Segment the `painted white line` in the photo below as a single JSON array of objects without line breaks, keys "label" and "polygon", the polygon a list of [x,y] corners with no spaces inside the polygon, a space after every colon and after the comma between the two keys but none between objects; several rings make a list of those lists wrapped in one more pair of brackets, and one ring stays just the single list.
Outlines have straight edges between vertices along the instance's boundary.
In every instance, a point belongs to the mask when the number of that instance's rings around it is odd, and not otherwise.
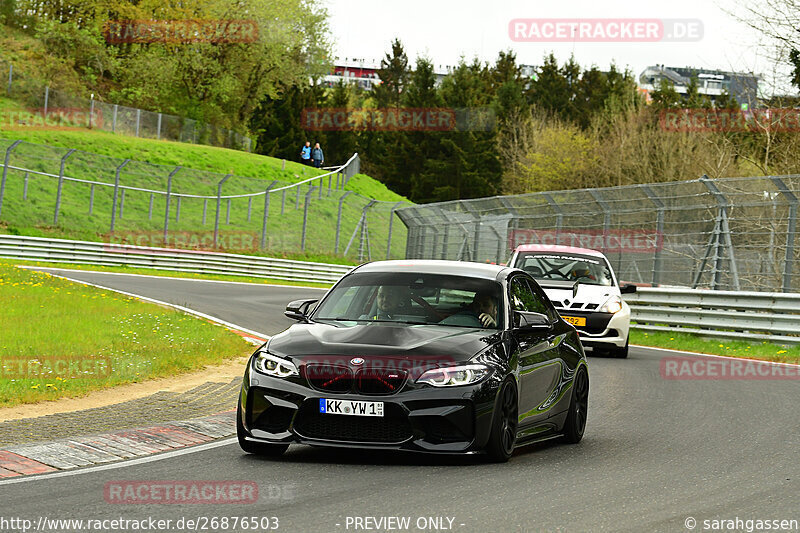
[{"label": "painted white line", "polygon": [[43,474],[26,476],[8,479],[0,481],[0,486],[51,479],[55,478],[73,476],[82,474],[116,469],[163,460],[229,445],[237,442],[237,438],[232,437],[225,439],[213,442],[147,456],[138,458],[125,460],[111,464],[98,465],[74,470],[62,471]]},{"label": "painted white line", "polygon": [[94,270],[72,269],[52,267],[45,267],[30,265],[14,265],[19,268],[35,270],[54,270],[67,272],[86,273],[110,275],[123,276],[130,276],[147,278],[151,278],[209,283],[215,283],[264,286],[269,287],[296,288],[327,291],[327,288],[305,286],[301,285],[290,285],[267,283],[260,284],[251,282],[199,279],[169,276],[152,275],[128,273],[99,271]]},{"label": "painted white line", "polygon": [[[264,340],[268,340],[270,336],[226,321],[186,307],[159,300],[96,284],[55,274],[49,273],[49,275],[67,280],[72,282],[103,289],[108,290],[144,301],[170,307],[188,314],[202,318],[234,330],[240,331]],[[30,269],[36,270],[37,266]]]},{"label": "painted white line", "polygon": [[732,356],[727,356],[712,354],[707,354],[698,352],[694,352],[655,347],[639,345],[631,345],[631,347],[670,352],[670,353],[685,354],[694,356],[698,356],[718,358],[753,362],[778,366],[785,366],[795,368],[800,368],[800,364],[770,361],[748,358]]}]

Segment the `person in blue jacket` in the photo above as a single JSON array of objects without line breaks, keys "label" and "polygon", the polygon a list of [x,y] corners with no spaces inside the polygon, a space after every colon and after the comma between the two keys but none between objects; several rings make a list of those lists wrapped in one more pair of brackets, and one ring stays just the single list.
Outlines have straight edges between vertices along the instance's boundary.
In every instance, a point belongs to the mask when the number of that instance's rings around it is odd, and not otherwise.
[{"label": "person in blue jacket", "polygon": [[301,156],[301,162],[306,165],[311,165],[311,154],[312,150],[309,141],[306,141],[304,146],[301,149],[300,158]]}]

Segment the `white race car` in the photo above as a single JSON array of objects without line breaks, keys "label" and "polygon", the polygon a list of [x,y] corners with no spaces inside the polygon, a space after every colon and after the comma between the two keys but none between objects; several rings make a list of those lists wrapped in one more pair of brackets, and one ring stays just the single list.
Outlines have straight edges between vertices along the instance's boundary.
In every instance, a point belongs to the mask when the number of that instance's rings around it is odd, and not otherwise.
[{"label": "white race car", "polygon": [[605,352],[619,358],[627,358],[631,310],[621,297],[621,293],[636,293],[636,286],[628,284],[620,287],[612,268],[603,253],[594,250],[556,245],[520,245],[514,252],[509,265],[526,271],[536,279],[563,318],[575,326],[579,333],[582,343],[597,352]]}]

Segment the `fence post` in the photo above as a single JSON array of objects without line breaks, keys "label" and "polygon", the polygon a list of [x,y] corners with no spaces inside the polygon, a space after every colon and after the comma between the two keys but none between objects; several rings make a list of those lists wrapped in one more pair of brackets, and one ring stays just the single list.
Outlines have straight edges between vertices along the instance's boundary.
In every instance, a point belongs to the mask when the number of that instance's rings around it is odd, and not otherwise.
[{"label": "fence post", "polygon": [[121,191],[120,205],[119,214],[119,218],[122,219],[123,217],[124,205],[126,193],[124,187]]},{"label": "fence post", "polygon": [[27,196],[29,179],[29,173],[25,172],[24,180],[23,195],[23,200],[27,200]]},{"label": "fence post", "polygon": [[393,223],[395,212],[398,207],[404,203],[402,202],[398,202],[390,209],[390,217],[388,230],[387,245],[387,249],[386,260],[390,259],[391,246]]},{"label": "fence post", "polygon": [[89,213],[87,214],[92,215],[94,198],[95,185],[93,182],[90,186]]},{"label": "fence post", "polygon": [[70,149],[61,159],[58,185],[57,189],[56,204],[54,215],[54,221],[53,225],[56,226],[58,222],[58,217],[61,201],[66,160],[77,150],[75,149]]},{"label": "fence post", "polygon": [[7,92],[8,96],[12,95],[11,94],[12,83],[13,73],[13,64],[10,64],[9,67],[8,83]]},{"label": "fence post", "polygon": [[798,205],[798,199],[780,178],[772,177],[771,179],[790,204],[789,209],[789,215],[786,244],[782,289],[786,293],[791,292],[791,283],[794,255],[794,243],[795,239]]},{"label": "fence post", "polygon": [[[7,178],[7,174],[11,152],[21,143],[24,141],[20,140],[17,140],[8,147],[6,151],[2,175],[2,179],[0,182],[0,215],[2,212],[2,208],[5,186]],[[27,188],[25,190],[27,193]]]},{"label": "fence post", "polygon": [[90,102],[90,111],[88,119],[88,128],[92,130],[92,120],[94,112],[94,104],[95,106],[94,97],[93,99],[94,95],[92,92]]},{"label": "fence post", "polygon": [[[700,179],[716,199],[719,207],[717,221],[712,238],[709,242],[709,246],[713,243],[715,252],[714,259],[714,273],[712,284],[712,290],[718,290],[721,283],[723,255],[720,252],[720,247],[723,246],[728,249],[730,265],[730,270],[733,281],[734,290],[740,290],[739,284],[738,273],[728,221],[728,200],[712,180],[709,179],[707,175],[703,175]],[[710,248],[706,251],[706,258],[709,256]],[[698,276],[702,275],[702,268],[698,272]],[[724,239],[724,244],[720,241]]]},{"label": "fence post", "polygon": [[308,213],[310,201],[310,198],[315,187],[311,186],[305,196],[304,206],[303,221],[301,237],[301,251],[305,252],[305,248],[307,225]]},{"label": "fence post", "polygon": [[214,248],[217,248],[218,243],[219,221],[220,217],[221,199],[221,191],[223,184],[234,174],[229,174],[224,176],[218,184],[217,198],[216,207],[215,219],[213,244]]},{"label": "fence post", "polygon": [[262,224],[261,248],[263,251],[266,247],[266,233],[268,214],[269,214],[270,190],[277,182],[275,179],[265,190],[265,201],[264,212]]},{"label": "fence post", "polygon": [[282,170],[285,171],[286,165],[286,160],[284,159],[282,159]]},{"label": "fence post", "polygon": [[249,222],[251,221],[252,201],[253,197],[251,195],[248,199],[248,207],[247,218],[247,222]]},{"label": "fence post", "polygon": [[46,86],[45,89],[44,105],[43,110],[43,117],[45,121],[46,125],[48,108],[49,96],[49,86]]},{"label": "fence post", "polygon": [[182,198],[181,196],[177,196],[176,215],[176,220],[175,218],[176,223],[179,222],[180,218],[181,202]]},{"label": "fence post", "polygon": [[114,104],[113,110],[112,127],[112,132],[114,133],[116,132],[116,128],[118,111],[118,104]]},{"label": "fence post", "polygon": [[228,197],[227,201],[226,210],[226,225],[230,225],[230,217],[231,205],[232,199]]},{"label": "fence post", "polygon": [[287,193],[287,189],[284,188],[282,192],[281,214],[282,215],[284,214],[285,206],[286,195]]},{"label": "fence post", "polygon": [[168,175],[168,180],[166,196],[165,216],[164,231],[164,246],[166,247],[168,243],[168,236],[169,214],[169,210],[170,198],[171,192],[172,180],[175,174],[183,167],[178,166]]},{"label": "fence post", "polygon": [[341,226],[343,201],[344,201],[346,197],[350,195],[353,191],[346,191],[340,198],[338,208],[338,212],[336,229],[335,240],[335,246],[334,253],[338,254],[339,247]]},{"label": "fence post", "polygon": [[162,123],[162,113],[158,112],[157,125],[157,139],[160,140],[161,127]]},{"label": "fence post", "polygon": [[148,219],[152,221],[152,217],[154,198],[154,193],[151,193],[150,195],[149,208],[149,212]]},{"label": "fence post", "polygon": [[204,198],[203,209],[202,219],[202,223],[203,227],[206,223],[207,217],[207,210],[208,198]]},{"label": "fence post", "polygon": [[[120,178],[120,173],[123,167],[125,167],[130,161],[130,159],[126,159],[123,163],[116,168],[112,206],[111,222],[110,227],[110,232],[113,233],[115,228],[115,224],[116,210],[118,195]],[[151,195],[151,217],[152,215],[152,193]]]},{"label": "fence post", "polygon": [[661,266],[661,254],[663,246],[663,239],[664,217],[665,205],[663,202],[648,185],[640,185],[642,189],[648,197],[655,204],[657,211],[656,245],[654,255],[654,261],[652,281],[652,286],[658,286],[660,282]]},{"label": "fence post", "polygon": [[137,108],[136,119],[136,123],[135,136],[139,138],[140,125],[140,121],[141,109]]}]

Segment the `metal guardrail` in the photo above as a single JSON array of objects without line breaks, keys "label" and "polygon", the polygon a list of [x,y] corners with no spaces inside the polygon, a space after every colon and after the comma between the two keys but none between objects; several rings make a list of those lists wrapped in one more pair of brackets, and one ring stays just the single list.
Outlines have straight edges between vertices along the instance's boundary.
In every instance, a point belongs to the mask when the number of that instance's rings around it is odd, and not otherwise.
[{"label": "metal guardrail", "polygon": [[703,336],[736,340],[753,340],[800,345],[800,294],[757,292],[700,290],[661,287],[663,288],[639,288],[637,293],[624,296],[625,300],[630,305],[635,329],[650,331],[682,332]]},{"label": "metal guardrail", "polygon": [[328,284],[333,284],[342,276],[351,270],[352,266],[288,260],[254,256],[191,250],[134,246],[109,243],[55,239],[10,235],[0,235],[0,257],[34,261],[111,266],[122,266],[221,275],[261,277],[287,281],[310,282]]},{"label": "metal guardrail", "polygon": [[[640,287],[637,293],[624,296],[632,310],[632,321],[636,330],[682,332],[703,336],[740,340],[764,340],[776,343],[800,344],[800,294],[698,290],[678,288],[658,288]],[[55,239],[0,234],[0,257],[35,261],[110,266],[121,266],[221,275],[260,277],[289,281],[332,284],[353,268],[347,265],[295,261],[256,256],[189,250],[135,246],[96,242]]]}]

